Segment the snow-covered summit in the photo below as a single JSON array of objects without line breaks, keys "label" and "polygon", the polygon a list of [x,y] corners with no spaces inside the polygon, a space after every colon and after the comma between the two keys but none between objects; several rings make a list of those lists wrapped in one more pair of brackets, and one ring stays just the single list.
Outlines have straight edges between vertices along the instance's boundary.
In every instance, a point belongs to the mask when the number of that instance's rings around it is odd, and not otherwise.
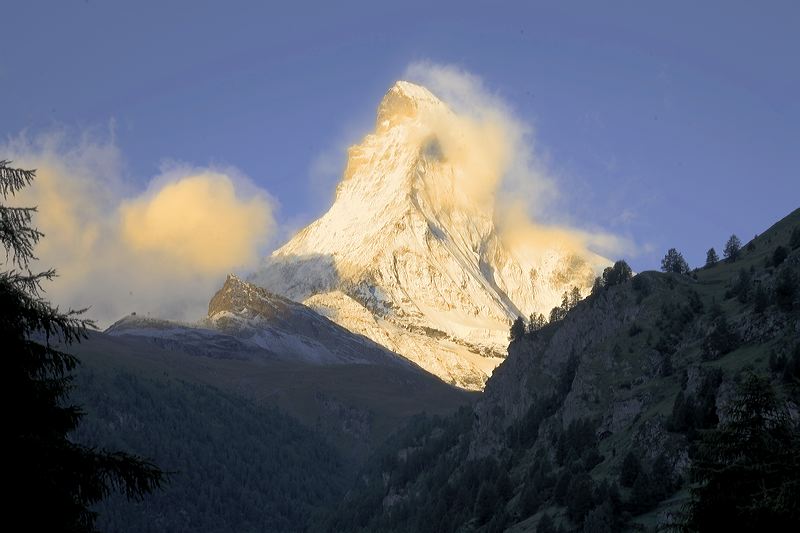
[{"label": "snow-covered summit", "polygon": [[385,131],[402,121],[416,117],[420,111],[446,107],[445,104],[424,87],[405,81],[398,81],[386,94],[379,105],[377,113],[376,126],[377,131]]},{"label": "snow-covered summit", "polygon": [[[559,246],[522,255],[509,248],[495,228],[492,199],[476,198],[464,185],[464,173],[472,170],[456,166],[442,148],[435,124],[454,115],[452,110],[424,87],[400,80],[387,93],[378,107],[376,130],[349,150],[347,166],[330,210],[273,253],[249,281],[308,306],[350,330],[366,336],[451,383],[465,388],[480,389],[505,352],[509,325],[516,316],[548,311],[559,303],[562,292],[576,285],[588,291],[597,266]],[[472,150],[481,150],[482,146],[467,146]]]}]

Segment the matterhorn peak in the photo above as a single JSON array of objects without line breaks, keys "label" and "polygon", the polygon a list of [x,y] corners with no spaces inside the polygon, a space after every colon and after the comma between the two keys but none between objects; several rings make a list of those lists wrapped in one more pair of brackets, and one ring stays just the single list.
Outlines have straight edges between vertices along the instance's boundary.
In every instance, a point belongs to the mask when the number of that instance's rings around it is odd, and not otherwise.
[{"label": "matterhorn peak", "polygon": [[[439,148],[432,123],[457,116],[447,105],[422,86],[399,80],[379,103],[377,129],[349,150],[347,165],[331,209],[274,252],[250,279],[253,284],[310,307],[353,332],[364,335],[454,385],[479,390],[506,352],[509,325],[516,317],[549,310],[560,303],[562,293],[576,285],[587,294],[596,273],[587,260],[559,249],[544,249],[535,254],[521,254],[507,246],[494,226],[492,204],[465,192],[465,179],[481,177],[464,174],[479,171],[463,161],[459,167]],[[463,152],[479,153],[487,147],[478,144],[456,147]]]},{"label": "matterhorn peak", "polygon": [[425,87],[401,80],[396,82],[385,95],[378,107],[376,123],[376,128],[379,132],[384,131],[408,119],[412,119],[418,116],[420,112],[447,108],[445,104]]}]

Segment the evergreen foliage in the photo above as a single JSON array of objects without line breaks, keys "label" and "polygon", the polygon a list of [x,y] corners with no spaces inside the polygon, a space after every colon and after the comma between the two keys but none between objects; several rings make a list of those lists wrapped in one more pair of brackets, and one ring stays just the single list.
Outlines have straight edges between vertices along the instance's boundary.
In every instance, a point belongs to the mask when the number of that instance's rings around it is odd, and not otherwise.
[{"label": "evergreen foliage", "polygon": [[521,338],[524,336],[526,329],[525,324],[522,317],[517,317],[512,324],[510,330],[509,337],[512,342]]},{"label": "evergreen foliage", "polygon": [[[78,359],[66,351],[66,347],[83,339],[92,322],[81,317],[82,310],[62,312],[44,299],[41,283],[55,277],[54,269],[34,274],[29,269],[35,246],[44,235],[31,225],[35,208],[0,205],[0,238],[7,254],[0,277],[0,336],[2,340],[8,397],[13,399],[14,407],[8,410],[9,456],[11,460],[5,474],[5,481],[9,491],[7,519],[30,531],[93,531],[96,516],[90,507],[118,489],[134,500],[161,486],[164,474],[154,465],[130,454],[95,449],[78,444],[69,437],[84,416],[82,410],[76,405],[65,405]],[[11,168],[9,161],[0,161],[0,193],[4,202],[31,183],[36,171]]]},{"label": "evergreen foliage", "polygon": [[713,247],[707,251],[707,255],[706,259],[705,268],[710,268],[717,264],[719,260],[717,253]]},{"label": "evergreen foliage", "polygon": [[[613,531],[661,529],[663,517],[674,516],[690,482],[684,477],[686,452],[693,459],[705,435],[716,432],[721,420],[716,405],[724,378],[726,392],[744,367],[764,370],[767,363],[762,350],[775,349],[769,363],[773,379],[787,384],[784,389],[790,398],[800,398],[800,349],[792,338],[797,292],[792,282],[798,275],[793,254],[775,269],[756,270],[770,254],[764,244],[786,236],[784,223],[759,238],[757,265],[752,253],[738,259],[744,267],[730,279],[731,265],[687,277],[645,273],[632,278],[626,263],[620,261],[597,278],[584,315],[567,324],[550,323],[528,343],[512,346],[510,373],[501,376],[502,386],[517,378],[510,395],[495,387],[467,421],[479,423],[446,446],[439,444],[450,429],[434,429],[395,448],[428,458],[435,449],[439,457],[414,470],[417,476],[400,476],[407,468],[393,456],[391,466],[373,474],[367,488],[354,493],[353,504],[370,498],[372,508],[355,528],[327,528],[331,531],[495,531],[504,523],[520,529],[539,518],[537,531]],[[554,312],[554,318],[562,318],[572,301],[568,291]],[[772,312],[779,306],[763,305],[783,290],[783,313]],[[661,399],[671,398],[673,410],[664,420]],[[488,501],[497,497],[491,518],[484,513]],[[531,317],[528,334],[542,330]],[[632,279],[631,288],[606,290]],[[524,400],[529,408],[517,412],[514,402]],[[584,331],[596,333],[602,340],[584,337]],[[340,526],[355,513],[345,510]],[[621,496],[617,481],[626,488]],[[682,390],[671,389],[678,382]]]},{"label": "evergreen foliage", "polygon": [[100,530],[124,533],[156,533],[162,531],[264,531],[285,532],[305,530],[314,512],[341,494],[350,474],[339,453],[318,434],[274,408],[260,406],[251,401],[206,385],[189,383],[169,377],[149,377],[122,370],[95,369],[85,365],[77,375],[74,399],[85,405],[88,415],[74,435],[76,441],[92,446],[111,446],[150,456],[171,473],[169,485],[141,502],[130,502],[119,496],[112,496],[96,507]]},{"label": "evergreen foliage", "polygon": [[528,329],[528,333],[533,334],[542,329],[547,325],[547,321],[544,315],[540,313],[534,313],[530,315]]},{"label": "evergreen foliage", "polygon": [[800,508],[797,504],[800,500],[800,433],[796,423],[789,417],[785,407],[776,397],[768,381],[749,373],[740,386],[737,395],[729,405],[726,419],[718,428],[703,435],[692,465],[692,478],[701,485],[693,489],[685,525],[688,529],[698,531],[795,531],[800,529]]},{"label": "evergreen foliage", "polygon": [[741,242],[735,234],[731,235],[726,244],[723,251],[724,255],[729,261],[734,262],[738,259],[740,253],[741,247]]},{"label": "evergreen foliage", "polygon": [[561,305],[553,308],[550,313],[549,322],[552,323],[559,321],[566,317],[567,313],[579,303],[581,299],[581,293],[579,287],[575,286],[569,291],[565,291],[562,295],[562,301]]},{"label": "evergreen foliage", "polygon": [[788,250],[783,246],[778,245],[775,249],[772,256],[772,265],[776,267],[781,265],[788,255]]},{"label": "evergreen foliage", "polygon": [[716,403],[717,392],[722,381],[722,372],[718,369],[709,369],[702,379],[701,383],[695,394],[690,394],[683,390],[679,391],[674,401],[672,411],[667,424],[667,430],[686,434],[690,440],[696,437],[697,431],[714,427],[718,422]]},{"label": "evergreen foliage", "polygon": [[661,271],[669,273],[688,274],[690,269],[688,264],[683,257],[681,253],[674,248],[670,248],[661,262]]},{"label": "evergreen foliage", "polygon": [[736,296],[741,303],[746,303],[749,299],[750,291],[753,280],[752,274],[748,269],[742,268],[739,271],[737,278],[731,290],[730,295],[732,296]]},{"label": "evergreen foliage", "polygon": [[758,284],[755,289],[753,299],[754,311],[760,314],[764,312],[770,304],[768,295],[762,284]]},{"label": "evergreen foliage", "polygon": [[774,298],[778,308],[786,312],[791,312],[795,305],[794,301],[797,294],[797,288],[793,273],[789,268],[781,268],[777,278],[774,289]]},{"label": "evergreen foliage", "polygon": [[705,361],[718,359],[738,347],[740,342],[739,335],[731,328],[725,315],[721,314],[715,321],[714,328],[704,341],[702,356]]},{"label": "evergreen foliage", "polygon": [[601,276],[596,278],[592,290],[592,295],[598,294],[604,289],[630,281],[633,277],[633,272],[629,265],[623,260],[618,260],[610,267],[605,268]]}]

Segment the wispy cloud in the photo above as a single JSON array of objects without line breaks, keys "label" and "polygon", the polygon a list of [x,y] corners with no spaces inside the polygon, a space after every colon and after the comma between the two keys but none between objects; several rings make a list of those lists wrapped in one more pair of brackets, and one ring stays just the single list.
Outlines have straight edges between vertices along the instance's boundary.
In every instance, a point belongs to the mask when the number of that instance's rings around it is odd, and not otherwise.
[{"label": "wispy cloud", "polygon": [[550,170],[537,146],[533,126],[522,120],[506,102],[488,89],[481,78],[458,67],[427,62],[419,62],[409,65],[404,74],[405,79],[425,86],[446,103],[454,112],[428,117],[427,124],[436,136],[449,162],[460,168],[459,185],[478,201],[492,202],[497,224],[501,232],[517,248],[561,247],[590,256],[594,253],[611,258],[636,252],[636,246],[630,239],[604,231],[593,230],[565,223],[570,218],[560,211],[566,203],[556,175]]}]

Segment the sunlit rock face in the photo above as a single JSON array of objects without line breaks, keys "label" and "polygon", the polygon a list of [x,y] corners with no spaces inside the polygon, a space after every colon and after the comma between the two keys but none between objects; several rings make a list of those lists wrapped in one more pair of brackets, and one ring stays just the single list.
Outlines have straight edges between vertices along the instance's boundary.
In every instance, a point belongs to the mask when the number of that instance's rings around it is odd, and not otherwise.
[{"label": "sunlit rock face", "polygon": [[[456,386],[479,390],[506,352],[510,322],[516,317],[549,310],[560,302],[562,292],[578,285],[586,295],[597,269],[605,265],[600,257],[582,257],[562,246],[521,253],[509,247],[494,225],[494,202],[473,185],[464,186],[471,172],[481,172],[464,162],[463,154],[489,148],[479,145],[459,145],[458,116],[427,89],[401,80],[390,89],[378,107],[376,130],[350,149],[347,165],[331,209],[270,256],[249,281],[306,305],[352,331],[360,333]],[[442,124],[454,125],[447,140],[438,136]]]}]

